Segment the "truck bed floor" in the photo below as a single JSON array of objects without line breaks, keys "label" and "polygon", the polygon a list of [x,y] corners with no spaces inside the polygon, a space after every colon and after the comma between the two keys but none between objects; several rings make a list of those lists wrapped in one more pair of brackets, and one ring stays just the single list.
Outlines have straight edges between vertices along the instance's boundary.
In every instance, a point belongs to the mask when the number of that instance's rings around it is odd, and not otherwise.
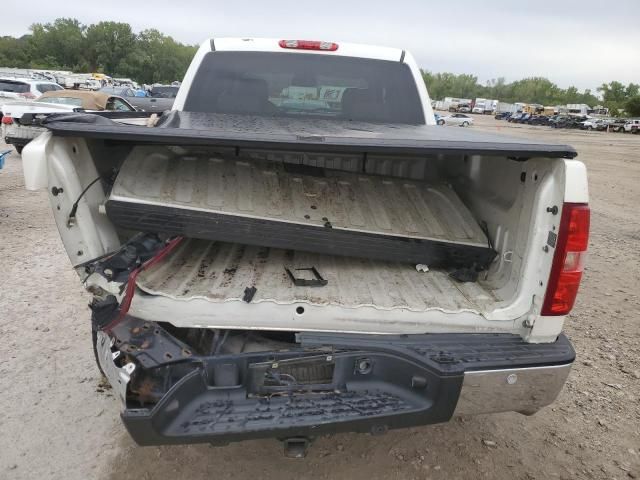
[{"label": "truck bed floor", "polygon": [[[460,283],[450,278],[446,272],[435,270],[419,273],[412,265],[355,258],[323,255],[289,250],[190,239],[182,243],[161,265],[142,273],[137,280],[138,287],[147,294],[135,302],[152,302],[162,296],[164,306],[177,305],[169,300],[178,300],[184,308],[184,301],[234,305],[236,314],[243,316],[247,325],[252,323],[246,316],[259,318],[263,313],[256,307],[267,304],[277,305],[333,306],[343,311],[360,309],[381,311],[399,310],[421,313],[430,309],[440,309],[447,312],[480,311],[486,306],[495,304],[496,298],[479,283]],[[295,286],[284,267],[291,269],[314,267],[327,282],[326,286]],[[255,294],[249,299],[245,297],[245,288],[256,288]],[[188,308],[176,312],[188,313]]]}]

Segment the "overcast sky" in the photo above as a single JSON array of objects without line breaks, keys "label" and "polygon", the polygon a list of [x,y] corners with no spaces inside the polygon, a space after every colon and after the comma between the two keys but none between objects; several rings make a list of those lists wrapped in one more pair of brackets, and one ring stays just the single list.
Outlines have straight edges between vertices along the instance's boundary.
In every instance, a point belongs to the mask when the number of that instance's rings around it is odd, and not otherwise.
[{"label": "overcast sky", "polygon": [[2,35],[22,36],[33,22],[49,22],[58,17],[75,17],[85,24],[106,20],[127,22],[137,31],[147,28],[156,28],[182,42],[195,44],[213,36],[297,38],[356,42],[394,46],[412,51],[421,67],[436,72],[474,73],[482,81],[503,76],[509,81],[529,76],[544,76],[564,87],[574,85],[581,89],[592,88],[612,80],[640,83],[640,2],[636,0],[484,0],[404,0],[390,1],[370,0],[332,1],[198,0],[94,1],[60,0],[0,0],[2,13]]}]

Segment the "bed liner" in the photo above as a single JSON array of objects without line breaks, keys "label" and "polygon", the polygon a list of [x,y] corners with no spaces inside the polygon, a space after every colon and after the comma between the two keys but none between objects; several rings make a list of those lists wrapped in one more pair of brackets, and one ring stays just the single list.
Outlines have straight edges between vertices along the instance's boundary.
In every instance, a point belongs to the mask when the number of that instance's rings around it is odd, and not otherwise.
[{"label": "bed liner", "polygon": [[[470,311],[481,311],[498,301],[489,289],[478,283],[458,283],[442,271],[418,272],[413,266],[405,264],[325,255],[255,246],[190,239],[183,242],[162,264],[139,275],[137,285],[143,292],[170,300],[186,301],[203,300],[208,304],[227,304],[234,308],[255,307],[237,311],[245,317],[246,324],[255,324],[248,318],[255,316],[258,324],[262,315],[258,306],[262,304],[287,305],[302,304],[320,306],[332,305],[342,310],[373,309],[381,312],[398,311],[419,313],[432,309],[438,309],[449,312]],[[326,286],[318,287],[310,286],[298,287],[293,284],[285,269],[307,268],[313,265],[327,282]],[[249,303],[245,297],[245,289],[252,287],[256,289]],[[154,301],[144,296],[134,301]]]},{"label": "bed liner", "polygon": [[106,205],[107,215],[115,224],[125,228],[205,239],[307,251],[334,255],[351,256],[451,268],[477,267],[486,268],[496,255],[482,229],[454,191],[445,183],[428,183],[376,175],[364,175],[292,164],[207,156],[180,156],[162,148],[136,148],[122,165]]},{"label": "bed liner", "polygon": [[453,154],[471,155],[476,154],[506,156],[524,160],[531,157],[574,158],[577,154],[574,148],[567,145],[551,144],[473,131],[469,129],[418,125],[367,123],[336,119],[315,119],[291,117],[271,117],[172,111],[162,115],[156,127],[123,125],[100,115],[76,113],[51,115],[41,122],[57,136],[67,136],[125,142],[177,145],[213,145],[237,148],[261,148],[302,150],[306,151],[375,153],[399,155]]}]

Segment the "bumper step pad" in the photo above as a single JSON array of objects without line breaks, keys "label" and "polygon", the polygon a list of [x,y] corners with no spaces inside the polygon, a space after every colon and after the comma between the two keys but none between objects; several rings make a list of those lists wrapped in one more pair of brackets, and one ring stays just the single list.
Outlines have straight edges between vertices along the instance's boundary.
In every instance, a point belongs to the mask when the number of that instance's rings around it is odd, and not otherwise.
[{"label": "bumper step pad", "polygon": [[412,406],[399,397],[387,392],[347,392],[341,394],[331,393],[299,398],[283,398],[249,404],[236,404],[230,401],[211,401],[193,404],[175,423],[172,429],[182,435],[228,433],[241,432],[272,425],[309,426],[317,423],[336,422],[373,417],[388,414],[398,414],[412,410]]}]

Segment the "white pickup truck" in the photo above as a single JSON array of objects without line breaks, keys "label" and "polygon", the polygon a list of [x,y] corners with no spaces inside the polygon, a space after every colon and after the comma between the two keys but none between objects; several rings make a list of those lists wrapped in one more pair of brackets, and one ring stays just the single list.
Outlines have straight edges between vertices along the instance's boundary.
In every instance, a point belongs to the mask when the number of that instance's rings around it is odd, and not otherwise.
[{"label": "white pickup truck", "polygon": [[389,429],[448,421],[452,416],[505,411],[532,414],[557,398],[576,354],[561,329],[578,291],[588,239],[589,215],[586,171],[572,147],[436,127],[428,93],[413,57],[403,50],[342,43],[286,40],[220,38],[204,42],[191,62],[171,112],[162,115],[154,127],[123,125],[101,116],[77,113],[45,119],[47,131],[23,149],[26,188],[48,190],[53,214],[73,267],[93,297],[91,322],[97,362],[123,402],[122,419],[133,438],[142,445],[198,442],[221,443],[265,436],[284,439],[289,455],[302,455],[310,437],[337,431],[383,433]]}]

